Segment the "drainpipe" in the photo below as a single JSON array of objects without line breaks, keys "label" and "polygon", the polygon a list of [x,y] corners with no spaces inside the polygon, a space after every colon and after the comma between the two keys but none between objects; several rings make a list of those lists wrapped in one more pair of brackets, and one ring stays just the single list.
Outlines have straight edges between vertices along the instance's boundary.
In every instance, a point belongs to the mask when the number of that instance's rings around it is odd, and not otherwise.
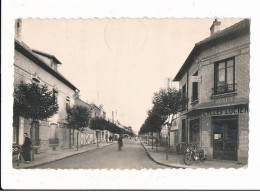
[{"label": "drainpipe", "polygon": [[[188,98],[187,102],[187,106],[186,110],[188,113],[189,98],[188,100],[189,94],[189,73],[187,69],[187,100]],[[188,120],[188,116],[186,113],[186,126],[187,136],[187,140],[186,141],[188,145],[189,143],[189,133]]]}]

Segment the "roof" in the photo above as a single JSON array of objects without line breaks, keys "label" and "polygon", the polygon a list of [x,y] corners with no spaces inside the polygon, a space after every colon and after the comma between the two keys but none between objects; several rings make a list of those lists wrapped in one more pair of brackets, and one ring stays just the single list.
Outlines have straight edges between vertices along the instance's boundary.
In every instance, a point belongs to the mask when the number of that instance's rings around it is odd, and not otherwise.
[{"label": "roof", "polygon": [[75,104],[77,104],[85,106],[89,108],[92,108],[92,106],[86,102],[79,98],[76,98],[75,100]]},{"label": "roof", "polygon": [[100,108],[95,104],[93,103],[89,104],[93,107],[94,107],[100,110]]},{"label": "roof", "polygon": [[15,49],[21,53],[32,61],[46,71],[55,77],[69,87],[74,90],[78,90],[73,84],[66,79],[63,75],[58,72],[54,70],[44,61],[39,57],[24,43],[17,40],[15,40]]},{"label": "roof", "polygon": [[32,51],[38,54],[46,57],[53,60],[54,62],[58,64],[63,64],[53,55],[51,55],[47,53],[44,53],[44,52],[33,49],[32,50]]},{"label": "roof", "polygon": [[249,33],[250,21],[249,19],[245,19],[225,29],[218,32],[217,32],[211,36],[195,44],[195,45],[187,58],[177,74],[173,80],[174,81],[179,81],[184,73],[185,73],[187,69],[191,64],[191,63],[195,58],[196,56],[201,50],[203,48],[206,46],[208,46],[213,43],[216,43],[224,41],[227,38],[233,38],[236,36],[232,36],[238,34]]}]

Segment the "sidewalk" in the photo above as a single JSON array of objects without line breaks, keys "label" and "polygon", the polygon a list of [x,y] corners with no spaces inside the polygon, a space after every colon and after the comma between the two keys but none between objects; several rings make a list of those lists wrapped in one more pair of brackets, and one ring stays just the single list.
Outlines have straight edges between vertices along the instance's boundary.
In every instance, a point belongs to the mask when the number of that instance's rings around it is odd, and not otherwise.
[{"label": "sidewalk", "polygon": [[13,158],[13,168],[16,169],[24,169],[33,168],[50,163],[56,161],[73,156],[79,154],[104,147],[117,143],[115,140],[114,142],[110,143],[102,142],[98,144],[100,146],[98,147],[97,148],[97,144],[90,144],[83,147],[79,147],[77,152],[77,148],[67,149],[61,149],[61,148],[54,151],[50,150],[47,151],[43,153],[37,154],[34,155],[34,161],[32,161],[28,164],[25,164],[23,160],[22,161],[18,166],[16,161],[17,155],[14,155]]},{"label": "sidewalk", "polygon": [[166,152],[164,147],[159,147],[158,151],[156,153],[156,146],[153,147],[149,145],[149,146],[144,142],[140,141],[147,153],[150,158],[155,162],[162,165],[174,168],[190,168],[194,169],[201,168],[205,169],[212,168],[218,169],[221,168],[236,168],[234,169],[241,168],[247,168],[247,165],[243,164],[238,164],[238,163],[234,161],[220,160],[207,160],[204,162],[196,161],[195,160],[193,164],[189,166],[184,163],[183,159],[184,155],[183,154],[169,153],[168,156],[168,160],[166,160]]}]

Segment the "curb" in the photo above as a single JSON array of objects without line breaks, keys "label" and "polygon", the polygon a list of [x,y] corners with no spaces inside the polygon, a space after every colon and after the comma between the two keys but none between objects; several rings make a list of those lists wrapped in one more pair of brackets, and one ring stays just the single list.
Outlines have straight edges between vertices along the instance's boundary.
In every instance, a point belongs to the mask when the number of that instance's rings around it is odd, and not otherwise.
[{"label": "curb", "polygon": [[48,161],[41,163],[26,167],[22,168],[13,168],[17,170],[24,169],[31,169],[42,166],[48,164],[61,160],[68,158],[84,153],[98,149],[109,146],[115,144],[113,143],[114,144],[109,144],[102,147],[96,147],[92,149],[84,151],[77,153],[75,153],[71,155],[66,156],[59,158],[49,161]]},{"label": "curb", "polygon": [[180,169],[178,168],[186,169],[183,167],[175,166],[166,164],[159,162],[152,157],[145,147],[141,141],[140,139],[140,142],[145,150],[149,158],[154,162],[160,165],[169,167],[174,168]]}]

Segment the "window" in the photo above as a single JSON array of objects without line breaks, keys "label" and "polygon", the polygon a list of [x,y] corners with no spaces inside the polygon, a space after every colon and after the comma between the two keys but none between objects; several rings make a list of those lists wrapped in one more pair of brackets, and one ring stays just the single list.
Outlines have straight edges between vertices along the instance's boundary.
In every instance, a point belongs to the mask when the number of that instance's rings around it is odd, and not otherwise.
[{"label": "window", "polygon": [[193,82],[192,85],[192,96],[191,100],[192,102],[198,100],[198,82]]},{"label": "window", "polygon": [[232,59],[229,59],[222,61],[216,63],[214,69],[215,78],[214,85],[214,94],[219,94],[231,92],[235,91],[235,69],[234,58],[230,58]]},{"label": "window", "polygon": [[[198,100],[198,82],[192,82],[192,95],[191,100],[192,102]],[[193,75],[194,76],[198,76],[198,71]]]},{"label": "window", "polygon": [[18,140],[19,128],[19,116],[14,116],[13,119],[13,144],[18,144]]},{"label": "window", "polygon": [[55,89],[53,89],[53,100],[56,102],[58,102],[58,91]]},{"label": "window", "polygon": [[185,83],[182,87],[182,93],[185,97],[186,95],[186,85]]},{"label": "window", "polygon": [[196,143],[199,142],[199,119],[194,119],[196,120],[191,120],[190,123],[190,142]]},{"label": "window", "polygon": [[[185,83],[182,87],[182,95],[185,99],[187,97],[186,90],[186,85]],[[182,103],[181,107],[181,111],[184,111],[186,109],[187,105],[186,101],[185,103]]]},{"label": "window", "polygon": [[186,142],[186,119],[183,119],[182,122],[182,129],[181,140],[182,142]]}]

